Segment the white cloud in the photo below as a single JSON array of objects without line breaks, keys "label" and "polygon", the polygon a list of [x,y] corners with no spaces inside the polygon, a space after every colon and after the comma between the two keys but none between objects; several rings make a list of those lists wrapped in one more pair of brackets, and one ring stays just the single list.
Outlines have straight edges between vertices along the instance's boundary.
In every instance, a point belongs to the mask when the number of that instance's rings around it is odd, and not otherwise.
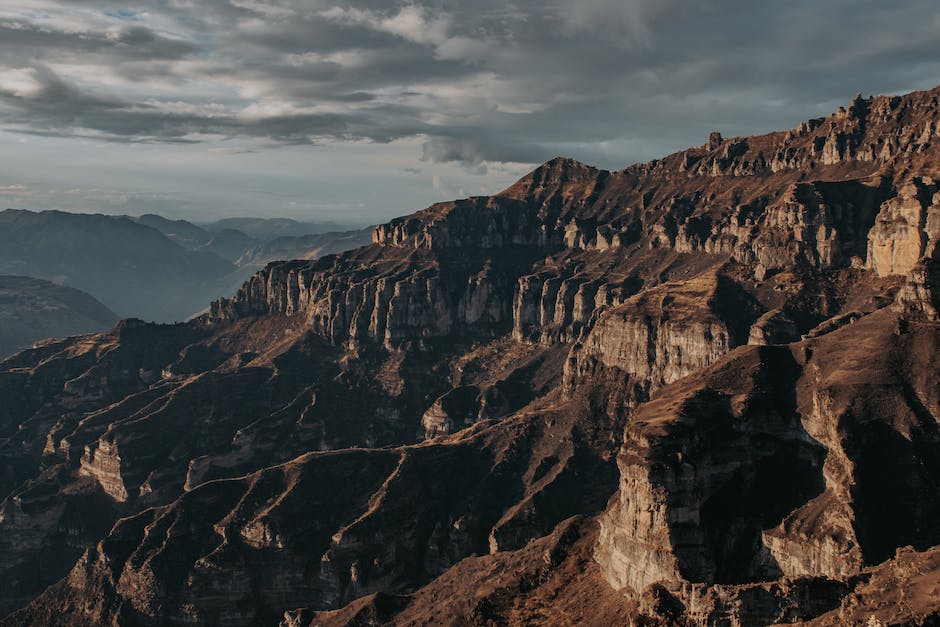
[{"label": "white cloud", "polygon": [[452,183],[443,179],[440,175],[432,175],[432,187],[440,194],[442,199],[461,198],[467,197],[466,189],[462,183]]},{"label": "white cloud", "polygon": [[290,102],[282,101],[272,98],[265,98],[252,103],[243,109],[238,113],[238,117],[245,120],[254,120],[269,119],[287,116],[291,116],[302,115],[308,113],[312,113],[316,111],[316,107],[302,107]]},{"label": "white cloud", "polygon": [[10,185],[0,185],[0,195],[7,196],[20,196],[28,193],[29,189],[27,186],[20,184],[12,184]]},{"label": "white cloud", "polygon": [[391,34],[414,43],[425,44],[436,44],[446,39],[450,21],[441,17],[432,17],[426,8],[414,5],[404,5],[397,13],[387,14],[376,11],[334,6],[319,13],[324,19],[341,24],[366,27],[376,31]]},{"label": "white cloud", "polygon": [[250,10],[273,18],[289,17],[293,14],[292,7],[282,5],[275,2],[270,2],[262,0],[228,0],[232,5],[236,7]]},{"label": "white cloud", "polygon": [[36,71],[31,68],[15,68],[11,69],[0,70],[0,92],[5,92],[19,98],[29,99],[35,96],[42,91],[42,82],[38,79]]},{"label": "white cloud", "polygon": [[374,25],[379,30],[393,34],[415,43],[437,45],[447,41],[450,28],[450,19],[442,16],[431,16],[428,10],[423,7],[412,5],[406,5],[400,9],[397,14],[379,19]]},{"label": "white cloud", "polygon": [[454,18],[448,14],[433,13],[425,7],[415,4],[406,4],[393,14],[384,14],[379,12],[352,8],[332,7],[319,13],[328,20],[342,24],[367,27],[377,32],[388,33],[412,43],[431,47],[434,51],[434,55],[437,59],[471,62],[483,57],[490,49],[493,44],[482,39],[452,34]]}]

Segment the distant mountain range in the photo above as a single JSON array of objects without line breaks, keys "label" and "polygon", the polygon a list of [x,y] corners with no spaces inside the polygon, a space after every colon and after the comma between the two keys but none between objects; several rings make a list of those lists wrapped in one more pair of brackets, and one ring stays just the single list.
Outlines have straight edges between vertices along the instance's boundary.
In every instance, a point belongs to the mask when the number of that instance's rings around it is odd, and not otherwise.
[{"label": "distant mountain range", "polygon": [[306,259],[308,260],[357,248],[370,242],[373,227],[349,231],[312,234],[289,237],[278,237],[272,240],[260,243],[244,252],[236,261],[239,266],[245,268],[259,268],[272,261],[281,260]]},{"label": "distant mountain range", "polygon": [[[276,239],[282,241],[282,246],[289,246],[293,249],[304,246],[300,240],[294,245],[287,243],[292,239],[315,235],[322,236],[314,242],[328,242],[334,233],[343,233],[361,230],[361,225],[344,224],[332,222],[302,222],[285,218],[230,218],[208,223],[197,224],[183,220],[173,220],[154,214],[146,214],[134,219],[139,223],[158,230],[171,240],[189,250],[213,252],[225,259],[236,263],[247,251]],[[365,244],[371,236],[371,226],[365,232]]]},{"label": "distant mountain range", "polygon": [[309,235],[356,230],[363,225],[352,223],[341,223],[330,221],[299,221],[287,218],[236,217],[224,219],[208,223],[198,224],[211,233],[218,233],[228,230],[239,231],[255,239],[265,241],[280,237]]},{"label": "distant mountain range", "polygon": [[[234,218],[201,225],[151,214],[138,217],[80,214],[57,211],[36,212],[9,209],[0,213],[0,274],[30,276],[88,292],[122,317],[136,317],[159,322],[182,321],[204,309],[212,299],[231,294],[252,273],[269,261],[279,258],[304,258],[337,252],[369,243],[371,230],[324,234],[334,223],[306,223],[288,219]],[[279,242],[274,248],[266,247],[273,239]]]},{"label": "distant mountain range", "polygon": [[169,239],[184,248],[195,251],[211,252],[226,260],[233,262],[246,250],[257,244],[257,240],[240,231],[232,229],[224,229],[217,231],[210,231],[184,220],[171,220],[155,214],[147,214],[135,219],[138,223],[150,227],[159,231]]},{"label": "distant mountain range", "polygon": [[0,276],[0,358],[33,345],[36,341],[52,337],[60,338],[80,334],[106,330],[114,326],[118,320],[117,315],[89,294],[73,288],[57,285],[48,281],[18,276]]}]

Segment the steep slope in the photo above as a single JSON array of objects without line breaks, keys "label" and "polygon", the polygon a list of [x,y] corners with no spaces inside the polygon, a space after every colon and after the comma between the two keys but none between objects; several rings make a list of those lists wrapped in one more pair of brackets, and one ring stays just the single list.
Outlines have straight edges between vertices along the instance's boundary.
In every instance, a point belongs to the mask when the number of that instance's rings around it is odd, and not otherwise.
[{"label": "steep slope", "polygon": [[787,346],[742,347],[712,367],[665,388],[632,416],[620,457],[621,487],[601,521],[596,557],[608,582],[616,589],[643,590],[652,585],[665,586],[700,622],[731,613],[747,624],[761,624],[747,614],[761,612],[768,623],[793,617],[796,590],[777,592],[775,600],[749,598],[741,589],[742,584],[808,578],[843,581],[894,556],[896,548],[910,545],[921,551],[940,543],[940,475],[937,463],[940,446],[936,417],[940,403],[936,384],[923,375],[931,370],[939,337],[934,323],[914,323],[897,335],[898,314],[882,310],[829,334]]},{"label": "steep slope", "polygon": [[109,329],[117,323],[119,317],[87,293],[37,279],[17,276],[0,276],[0,358],[33,345],[37,341],[49,338],[60,338]]},{"label": "steep slope", "polygon": [[[934,547],[940,544],[940,395],[937,387],[940,88],[899,97],[856,98],[847,109],[787,132],[726,140],[714,134],[705,145],[613,173],[555,158],[496,196],[443,203],[375,228],[372,245],[323,259],[273,262],[194,322],[163,326],[127,321],[111,332],[38,347],[0,363],[0,573],[8,624],[170,624],[654,624],[761,625],[807,621],[936,621]],[[917,604],[892,612],[892,580]]]}]

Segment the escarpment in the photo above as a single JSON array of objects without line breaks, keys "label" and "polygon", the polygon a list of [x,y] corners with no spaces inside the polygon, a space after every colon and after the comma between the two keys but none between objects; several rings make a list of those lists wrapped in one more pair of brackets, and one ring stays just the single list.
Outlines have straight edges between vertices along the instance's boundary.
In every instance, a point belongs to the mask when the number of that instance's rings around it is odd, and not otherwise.
[{"label": "escarpment", "polygon": [[607,309],[600,314],[592,328],[573,348],[569,357],[566,384],[570,387],[576,386],[579,380],[590,379],[597,368],[615,368],[626,378],[634,379],[645,393],[702,369],[718,360],[736,346],[746,343],[748,330],[758,306],[754,298],[725,276],[717,273],[709,273],[687,281],[668,283],[643,291],[619,306]]},{"label": "escarpment", "polygon": [[[639,592],[656,582],[734,584],[777,578],[781,573],[774,559],[755,540],[767,526],[799,504],[821,493],[823,447],[803,435],[790,393],[797,370],[787,347],[753,348],[680,384],[673,394],[661,396],[642,406],[630,423],[620,459],[621,485],[619,494],[602,523],[597,557],[608,580],[618,589],[628,587]],[[731,376],[724,368],[741,369]],[[733,388],[719,386],[727,381]]]},{"label": "escarpment", "polygon": [[0,609],[5,623],[306,625],[395,624],[550,624],[560,615],[577,624],[755,625],[892,619],[890,579],[915,603],[896,615],[915,624],[937,618],[933,595],[940,535],[940,398],[936,379],[940,297],[937,255],[940,160],[940,89],[897,97],[856,98],[847,108],[789,131],[726,139],[714,132],[706,144],[611,173],[560,157],[547,162],[498,195],[441,203],[376,228],[371,245],[321,259],[273,262],[195,321],[163,326],[127,320],[110,332],[41,345],[0,362]]},{"label": "escarpment", "polygon": [[[864,330],[845,328],[826,336],[785,347],[749,347],[669,388],[641,407],[631,421],[620,456],[621,488],[604,517],[595,554],[608,582],[618,589],[640,592],[653,585],[666,587],[698,621],[708,622],[710,613],[753,612],[765,601],[749,598],[749,585],[781,579],[814,578],[820,581],[844,581],[893,556],[896,548],[910,545],[923,550],[937,544],[937,490],[937,399],[935,385],[925,389],[911,381],[933,359],[924,353],[936,343],[936,328],[925,322],[899,336],[892,333],[893,315],[883,310],[858,323]],[[780,620],[792,598],[782,591],[769,608],[761,608],[765,621]],[[716,598],[704,599],[702,589],[715,586]]]},{"label": "escarpment", "polygon": [[777,272],[806,268],[824,270],[862,264],[882,276],[906,274],[918,260],[928,255],[933,178],[912,175],[896,164],[923,163],[924,174],[935,166],[931,148],[937,138],[937,90],[900,97],[857,98],[849,107],[827,118],[809,121],[796,130],[748,138],[714,139],[709,144],[616,172],[601,171],[567,159],[553,159],[500,194],[439,204],[374,229],[375,248],[319,262],[276,263],[251,279],[235,298],[214,303],[209,318],[224,319],[267,312],[306,316],[317,332],[337,343],[350,339],[391,343],[421,338],[444,337],[466,328],[500,334],[510,325],[516,338],[573,341],[598,307],[622,302],[641,284],[660,281],[662,276],[638,277],[651,271],[649,259],[631,264],[639,249],[684,257],[727,256],[749,267],[758,282]]},{"label": "escarpment", "polygon": [[880,209],[868,238],[867,266],[881,276],[890,275],[908,275],[923,258],[932,259],[940,232],[940,196],[937,185],[933,179],[916,177],[904,182],[897,195],[884,203]]}]

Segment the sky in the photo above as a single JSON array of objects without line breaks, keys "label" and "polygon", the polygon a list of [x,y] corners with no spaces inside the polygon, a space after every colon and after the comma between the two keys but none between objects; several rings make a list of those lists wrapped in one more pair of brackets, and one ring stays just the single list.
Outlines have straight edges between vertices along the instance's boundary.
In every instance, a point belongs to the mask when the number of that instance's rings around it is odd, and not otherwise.
[{"label": "sky", "polygon": [[367,224],[418,210],[436,201],[498,192],[541,162],[566,155],[599,167],[617,169],[704,142],[713,129],[730,137],[787,128],[848,103],[855,94],[903,93],[940,84],[940,13],[934,0],[577,0],[342,2],[331,0],[154,0],[144,3],[103,0],[0,0],[0,206],[138,215],[149,212],[199,221],[231,216],[277,216]]}]

